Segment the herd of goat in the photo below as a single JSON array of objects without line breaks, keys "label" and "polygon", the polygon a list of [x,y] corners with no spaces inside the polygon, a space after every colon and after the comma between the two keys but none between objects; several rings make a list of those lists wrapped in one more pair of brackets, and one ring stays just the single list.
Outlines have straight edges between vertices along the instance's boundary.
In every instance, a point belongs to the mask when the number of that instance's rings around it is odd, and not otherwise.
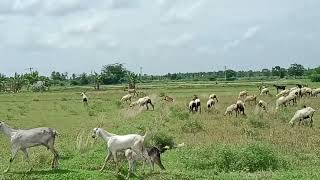
[{"label": "herd of goat", "polygon": [[[161,161],[160,155],[167,150],[171,148],[182,147],[184,144],[175,145],[174,147],[163,146],[156,146],[149,148],[145,147],[145,140],[148,132],[143,136],[137,134],[119,135],[108,132],[101,128],[94,128],[92,136],[94,138],[100,137],[105,141],[108,147],[108,154],[100,171],[103,171],[108,161],[112,158],[116,164],[116,168],[118,171],[118,153],[123,151],[129,165],[128,176],[135,171],[135,163],[138,159],[143,161],[143,170],[145,162],[149,163],[153,171],[155,163],[162,169],[165,169]],[[9,165],[5,172],[9,172],[11,164],[15,158],[18,151],[22,151],[28,164],[29,162],[29,158],[28,149],[37,146],[44,146],[53,153],[54,157],[52,163],[52,168],[58,168],[59,162],[59,155],[54,146],[56,137],[58,134],[56,130],[46,127],[25,130],[17,129],[13,129],[3,122],[0,122],[0,131],[4,133],[11,141],[11,156]],[[301,85],[286,90],[286,86],[275,85],[277,91],[276,110],[282,107],[286,107],[290,103],[295,104],[298,98],[302,98],[304,96],[316,96],[320,94],[320,88],[316,89],[312,89]],[[267,103],[262,100],[258,100],[256,95],[249,95],[248,91],[240,91],[237,102],[227,107],[224,115],[232,115],[234,111],[237,117],[240,114],[245,115],[246,104],[256,104],[256,106],[265,112],[268,112]],[[125,102],[130,101],[130,108],[137,105],[144,106],[148,109],[150,104],[154,110],[154,106],[150,97],[149,96],[145,96],[131,103],[133,97],[137,96],[137,93],[135,89],[129,89],[128,94],[122,97],[120,101]],[[293,126],[296,121],[303,122],[307,119],[310,119],[310,126],[312,126],[313,119],[312,118],[315,111],[313,108],[304,106],[304,108],[296,112],[289,123]],[[198,96],[194,95],[194,96],[188,105],[189,112],[195,113],[197,112],[201,113],[201,101]],[[208,99],[207,104],[208,109],[214,108],[215,104],[219,102],[217,94],[211,94]],[[264,86],[259,86],[260,96],[267,95],[271,96],[269,88]],[[81,95],[84,105],[88,106],[88,98],[84,91]],[[174,98],[164,95],[163,100],[170,102],[174,102]],[[30,170],[32,168],[29,164]]]}]

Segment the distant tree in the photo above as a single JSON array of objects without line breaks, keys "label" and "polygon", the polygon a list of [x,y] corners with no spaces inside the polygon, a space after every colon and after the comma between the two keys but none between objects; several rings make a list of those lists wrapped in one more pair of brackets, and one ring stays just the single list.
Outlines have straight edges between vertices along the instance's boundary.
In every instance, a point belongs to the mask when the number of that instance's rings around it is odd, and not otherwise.
[{"label": "distant tree", "polygon": [[135,89],[136,87],[136,82],[137,84],[140,80],[139,81],[139,76],[136,74],[132,72],[128,71],[127,70],[127,74],[126,79],[128,83],[128,88],[131,89]]},{"label": "distant tree", "polygon": [[118,84],[124,82],[127,74],[127,70],[124,68],[123,64],[115,63],[117,64],[112,64],[104,66],[103,66],[101,74],[101,78],[103,83],[106,84]]},{"label": "distant tree", "polygon": [[294,63],[296,64],[291,64],[289,68],[288,69],[288,73],[290,76],[294,76],[296,78],[298,76],[303,76],[304,74],[305,68],[300,64],[298,64]]},{"label": "distant tree", "polygon": [[236,78],[236,71],[229,69],[227,70],[226,71],[226,76],[227,80],[235,80]]},{"label": "distant tree", "polygon": [[288,71],[284,68],[279,67],[281,66],[276,66],[272,68],[272,76],[279,76],[280,78],[284,78],[286,76],[287,72]]},{"label": "distant tree", "polygon": [[89,78],[87,74],[86,73],[82,73],[79,77],[79,81],[80,85],[88,85],[89,83]]},{"label": "distant tree", "polygon": [[268,69],[262,69],[262,72],[261,70],[262,75],[267,77],[271,76],[271,71]]}]

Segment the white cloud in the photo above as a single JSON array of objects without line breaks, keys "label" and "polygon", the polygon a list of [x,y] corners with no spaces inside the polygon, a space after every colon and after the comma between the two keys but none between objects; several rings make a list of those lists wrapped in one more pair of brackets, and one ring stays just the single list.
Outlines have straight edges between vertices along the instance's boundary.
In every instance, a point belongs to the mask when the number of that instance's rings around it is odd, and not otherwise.
[{"label": "white cloud", "polygon": [[164,46],[173,47],[177,47],[185,45],[189,43],[194,39],[194,35],[189,33],[183,33],[177,36],[178,37],[168,39],[164,39],[158,40],[158,44]]},{"label": "white cloud", "polygon": [[243,36],[242,40],[243,38],[243,40],[251,38],[255,36],[261,28],[260,26],[254,26],[249,28],[248,28],[244,35]]}]

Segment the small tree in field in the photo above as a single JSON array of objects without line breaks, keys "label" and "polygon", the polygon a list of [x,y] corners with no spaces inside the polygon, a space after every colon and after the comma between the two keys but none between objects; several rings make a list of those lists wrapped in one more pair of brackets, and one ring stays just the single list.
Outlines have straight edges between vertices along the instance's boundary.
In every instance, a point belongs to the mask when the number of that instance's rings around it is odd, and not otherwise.
[{"label": "small tree in field", "polygon": [[291,65],[288,69],[288,73],[290,76],[294,76],[296,78],[298,76],[303,76],[304,74],[305,68],[300,64],[298,64],[294,63],[296,64],[291,64]]},{"label": "small tree in field", "polygon": [[140,82],[139,81],[139,78],[137,74],[133,73],[134,72],[127,71],[127,76],[128,88],[131,89],[135,89],[136,87],[136,83]]}]

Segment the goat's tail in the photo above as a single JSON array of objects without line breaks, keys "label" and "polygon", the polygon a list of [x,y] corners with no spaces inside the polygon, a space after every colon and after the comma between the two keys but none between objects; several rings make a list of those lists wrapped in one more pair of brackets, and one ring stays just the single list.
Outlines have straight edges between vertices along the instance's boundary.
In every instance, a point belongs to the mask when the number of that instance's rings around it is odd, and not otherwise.
[{"label": "goat's tail", "polygon": [[143,137],[145,140],[146,138],[150,133],[150,132],[149,128],[147,128],[144,136]]}]

